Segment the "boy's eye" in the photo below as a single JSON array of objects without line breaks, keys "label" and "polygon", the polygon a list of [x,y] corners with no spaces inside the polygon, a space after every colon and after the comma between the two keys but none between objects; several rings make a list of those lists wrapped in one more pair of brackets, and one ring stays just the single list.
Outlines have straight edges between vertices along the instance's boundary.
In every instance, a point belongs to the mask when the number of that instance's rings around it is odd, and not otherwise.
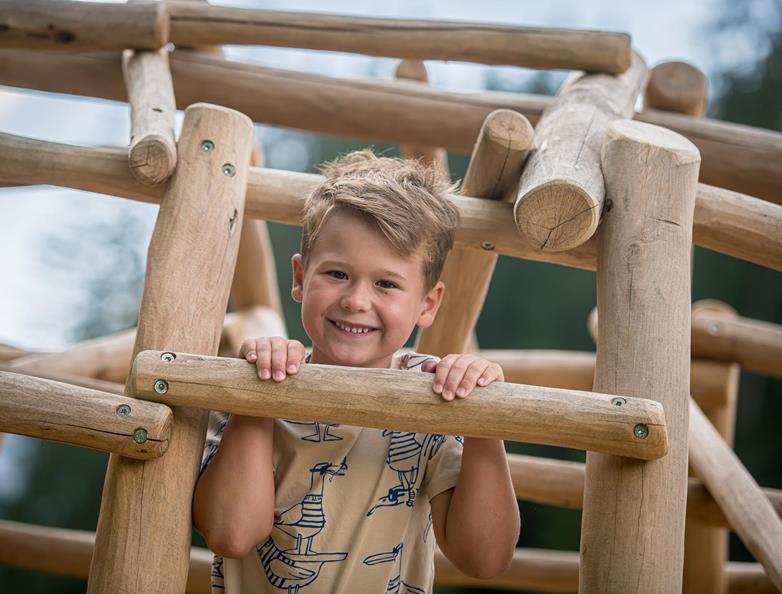
[{"label": "boy's eye", "polygon": [[391,281],[383,280],[379,280],[381,281],[377,281],[377,285],[381,288],[386,289],[392,289],[397,288],[397,285]]},{"label": "boy's eye", "polygon": [[347,278],[347,274],[342,271],[337,270],[327,271],[327,275],[331,276],[333,278],[343,280]]}]

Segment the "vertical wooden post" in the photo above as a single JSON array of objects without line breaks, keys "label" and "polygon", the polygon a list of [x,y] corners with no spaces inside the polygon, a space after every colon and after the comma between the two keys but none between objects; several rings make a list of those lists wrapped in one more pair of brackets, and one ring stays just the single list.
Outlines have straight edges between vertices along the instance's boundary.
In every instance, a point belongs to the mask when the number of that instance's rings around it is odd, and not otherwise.
[{"label": "vertical wooden post", "polygon": [[[606,183],[606,207],[599,240],[597,269],[598,337],[594,391],[655,399],[664,405],[670,443],[669,453],[660,460],[645,462],[588,452],[587,459],[581,541],[580,592],[651,592],[668,593],[681,591],[687,482],[687,424],[690,358],[690,255],[694,206],[700,157],[695,145],[674,132],[638,122],[620,121],[610,124],[602,151],[602,166]],[[648,431],[640,424],[634,434],[642,440]]]},{"label": "vertical wooden post", "polygon": [[[419,333],[415,347],[418,351],[438,356],[469,351],[474,328],[483,306],[497,259],[491,244],[485,244],[485,252],[455,247],[447,257],[442,277],[446,287],[444,299],[433,325]],[[519,113],[508,110],[497,110],[488,115],[479,134],[465,178],[462,191],[467,195],[497,200],[504,199],[510,201],[514,199],[523,164],[532,145],[534,132],[528,120]]]},{"label": "vertical wooden post", "polygon": [[[197,104],[187,108],[179,144],[179,163],[163,198],[150,247],[134,355],[145,348],[211,354],[217,352],[240,235],[252,141],[252,122],[241,113],[217,106]],[[113,593],[176,594],[184,591],[187,577],[191,529],[191,501],[201,453],[207,417],[206,412],[179,407],[174,409],[175,420],[168,455],[147,463],[112,455],[107,472],[96,536],[96,552],[91,565],[88,592],[96,594]]]},{"label": "vertical wooden post", "polygon": [[[727,529],[700,525],[688,520],[686,524],[685,537],[685,556],[683,578],[683,593],[688,594],[726,594],[727,588],[726,563],[728,559],[728,539],[729,533]],[[716,363],[725,368],[727,376],[721,401],[702,410],[726,443],[732,446],[735,426],[735,419],[740,367],[735,363]],[[703,312],[731,317],[736,317],[736,312],[725,304],[714,301],[702,301],[694,304],[692,313],[693,321]],[[692,468],[691,475],[698,476]]]}]

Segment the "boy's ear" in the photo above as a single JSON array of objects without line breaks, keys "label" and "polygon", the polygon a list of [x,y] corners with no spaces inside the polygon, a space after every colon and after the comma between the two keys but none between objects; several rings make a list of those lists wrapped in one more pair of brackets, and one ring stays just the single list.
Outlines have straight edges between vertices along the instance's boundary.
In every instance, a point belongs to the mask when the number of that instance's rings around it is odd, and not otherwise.
[{"label": "boy's ear", "polygon": [[425,295],[422,306],[422,310],[417,323],[418,328],[428,328],[433,324],[438,310],[442,302],[444,294],[445,286],[442,281],[438,281],[434,287]]},{"label": "boy's ear", "polygon": [[292,260],[292,284],[291,295],[294,301],[301,303],[303,299],[303,263],[301,254],[298,253],[293,255]]}]

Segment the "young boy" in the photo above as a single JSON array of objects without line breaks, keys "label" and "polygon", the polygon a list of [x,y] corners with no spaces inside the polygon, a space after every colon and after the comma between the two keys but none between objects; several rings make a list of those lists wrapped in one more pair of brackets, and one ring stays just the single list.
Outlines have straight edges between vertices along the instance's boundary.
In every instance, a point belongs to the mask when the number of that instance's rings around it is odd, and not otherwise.
[{"label": "young boy", "polygon": [[[520,530],[518,512],[502,440],[455,437],[233,415],[209,437],[204,470],[195,488],[193,521],[215,554],[213,590],[229,594],[350,592],[423,594],[433,589],[435,543],[454,564],[470,576],[489,578],[508,568]],[[288,374],[295,374],[304,362],[359,367],[412,369],[434,373],[433,390],[447,402],[470,396],[474,387],[504,380],[501,368],[473,355],[450,355],[440,360],[422,355],[397,355],[414,328],[432,325],[445,288],[439,277],[459,221],[458,212],[444,197],[452,188],[433,171],[415,162],[383,158],[364,151],[347,156],[325,168],[325,180],[310,196],[305,207],[301,254],[294,255],[292,297],[302,304],[302,322],[313,346],[308,359],[300,342],[277,337],[246,340],[239,355],[256,365],[260,380],[283,381]]]}]

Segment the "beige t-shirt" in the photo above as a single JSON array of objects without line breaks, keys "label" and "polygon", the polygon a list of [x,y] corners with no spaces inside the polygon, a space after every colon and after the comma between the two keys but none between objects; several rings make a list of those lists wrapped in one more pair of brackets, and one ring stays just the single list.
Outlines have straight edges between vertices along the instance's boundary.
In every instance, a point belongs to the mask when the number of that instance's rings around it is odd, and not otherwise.
[{"label": "beige t-shirt", "polygon": [[[228,594],[357,592],[376,593],[395,592],[417,594],[431,593],[434,576],[435,539],[431,524],[430,499],[456,485],[461,463],[462,441],[459,437],[287,420],[275,420],[273,462],[275,477],[275,523],[269,538],[240,560],[215,556],[212,575],[212,591]],[[210,424],[204,463],[204,467],[216,452],[226,417]],[[395,357],[393,368],[418,370],[428,356],[412,354]]]}]

